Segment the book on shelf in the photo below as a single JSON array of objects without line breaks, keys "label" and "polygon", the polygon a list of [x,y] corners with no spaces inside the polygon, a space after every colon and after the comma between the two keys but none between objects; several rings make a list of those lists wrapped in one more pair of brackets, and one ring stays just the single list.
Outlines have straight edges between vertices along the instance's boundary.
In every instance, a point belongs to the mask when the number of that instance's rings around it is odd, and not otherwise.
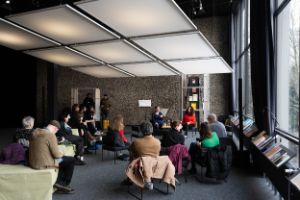
[{"label": "book on shelf", "polygon": [[300,190],[300,173],[296,174],[298,175],[293,176],[290,180],[293,185],[296,186],[297,189]]},{"label": "book on shelf", "polygon": [[279,144],[273,144],[275,145],[271,145],[268,149],[263,152],[263,153],[268,159],[272,160],[275,155],[282,150],[282,149]]},{"label": "book on shelf", "polygon": [[290,156],[287,152],[282,152],[282,153],[278,158],[278,159],[273,161],[274,164],[278,167],[280,167],[281,166],[289,160],[290,160],[291,157]]},{"label": "book on shelf", "polygon": [[197,88],[196,87],[192,87],[192,91],[191,89],[192,93],[196,93],[197,92]]},{"label": "book on shelf", "polygon": [[189,101],[193,101],[193,96],[189,96]]},{"label": "book on shelf", "polygon": [[197,108],[197,103],[193,102],[192,104],[191,102],[191,106],[195,111]]},{"label": "book on shelf", "polygon": [[[251,119],[249,118],[245,118],[247,119],[243,120],[243,130],[247,129],[247,128],[253,124],[255,122]],[[237,125],[238,127],[239,129],[239,124]]]},{"label": "book on shelf", "polygon": [[243,132],[246,137],[250,137],[254,135],[258,130],[258,129],[255,124],[253,124],[245,129],[244,130]]},{"label": "book on shelf", "polygon": [[198,94],[193,94],[192,97],[192,101],[198,101]]},{"label": "book on shelf", "polygon": [[274,140],[273,139],[273,138],[268,135],[266,131],[263,131],[259,133],[252,141],[254,145],[255,145],[261,150],[267,145]]}]

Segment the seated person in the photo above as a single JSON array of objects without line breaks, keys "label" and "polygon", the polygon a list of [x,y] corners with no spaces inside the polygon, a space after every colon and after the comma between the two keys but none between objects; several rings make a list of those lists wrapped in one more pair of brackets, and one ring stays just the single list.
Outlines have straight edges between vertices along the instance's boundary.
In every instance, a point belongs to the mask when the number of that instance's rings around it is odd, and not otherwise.
[{"label": "seated person", "polygon": [[152,113],[152,117],[151,121],[153,125],[154,128],[161,128],[164,123],[163,115],[160,111],[160,107],[159,106],[155,106],[155,111],[156,112]]},{"label": "seated person", "polygon": [[79,165],[83,165],[87,164],[83,161],[84,145],[84,139],[79,136],[73,135],[72,133],[72,129],[68,124],[70,117],[70,115],[67,110],[64,110],[61,115],[60,118],[60,124],[61,128],[57,133],[56,135],[59,141],[64,141],[62,140],[66,139],[73,144],[77,145],[76,146],[75,156],[76,158],[76,164]]},{"label": "seated person", "polygon": [[185,139],[183,135],[181,133],[182,126],[181,121],[177,120],[173,121],[172,120],[171,127],[171,131],[163,135],[162,141],[162,147],[169,147],[178,144],[180,144],[184,145]]},{"label": "seated person", "polygon": [[[153,127],[151,123],[150,122],[146,122],[141,124],[141,131],[144,137],[136,139],[130,146],[129,149],[131,156],[130,161],[143,156],[158,157],[160,153],[161,145],[159,140],[157,139],[152,135],[153,131]],[[145,183],[145,187],[150,189],[153,188],[153,184],[149,181]]]},{"label": "seated person", "polygon": [[116,130],[115,127],[110,127],[109,126],[108,131],[105,136],[104,134],[102,141],[104,143],[102,144],[112,147],[125,147],[129,145],[125,145],[127,144],[123,142],[121,136],[120,138],[119,130]]},{"label": "seated person", "polygon": [[[75,159],[72,157],[63,156],[63,152],[59,150],[57,142],[55,135],[60,128],[60,125],[58,121],[52,120],[45,129],[38,129],[40,128],[35,129],[30,140],[29,151],[29,166],[35,169],[42,169],[59,167],[59,172],[56,183],[53,186],[57,188],[57,192],[62,193],[73,193],[74,189],[70,188],[69,183],[70,185],[74,169]],[[59,163],[57,167],[55,162],[56,158]]]},{"label": "seated person", "polygon": [[213,148],[220,145],[219,139],[216,133],[216,132],[211,131],[211,130],[207,122],[202,122],[200,126],[200,134],[202,139],[199,139],[197,142],[191,143],[189,150],[190,156],[191,156],[192,166],[190,170],[191,173],[196,173],[196,168],[197,154],[201,153],[200,152],[200,148]]},{"label": "seated person", "polygon": [[216,132],[219,138],[222,138],[227,137],[227,132],[225,127],[223,123],[219,122],[216,115],[213,113],[212,113],[208,115],[207,119],[210,127],[212,131]]},{"label": "seated person", "polygon": [[188,133],[188,130],[192,128],[193,127],[195,127],[196,123],[196,119],[194,110],[190,105],[186,110],[184,115],[183,118],[182,122],[183,124],[183,128],[185,131],[185,135],[189,134]]},{"label": "seated person", "polygon": [[22,144],[22,146],[26,149],[30,148],[29,147],[29,141],[33,131],[34,131],[33,126],[34,128],[34,123],[35,119],[34,118],[30,116],[27,116],[22,119],[23,128],[22,129],[18,129],[16,130],[16,134],[14,138],[14,142]]},{"label": "seated person", "polygon": [[135,159],[142,156],[152,156],[154,157],[159,156],[160,151],[161,147],[160,141],[152,135],[153,131],[153,127],[151,123],[150,122],[146,122],[141,124],[141,131],[143,135],[143,137],[142,138],[138,138],[130,145],[129,150],[131,153],[131,160]]},{"label": "seated person", "polygon": [[124,120],[123,116],[119,114],[113,119],[112,124],[112,130],[114,130],[118,131],[120,137],[123,143],[125,143],[128,147],[130,144],[124,134],[124,127],[125,127],[123,122]]}]

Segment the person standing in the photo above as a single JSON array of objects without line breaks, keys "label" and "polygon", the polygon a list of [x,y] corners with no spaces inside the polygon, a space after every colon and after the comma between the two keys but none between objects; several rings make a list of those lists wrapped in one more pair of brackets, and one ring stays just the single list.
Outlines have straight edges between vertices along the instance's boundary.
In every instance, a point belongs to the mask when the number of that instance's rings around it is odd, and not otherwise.
[{"label": "person standing", "polygon": [[83,102],[83,106],[84,104],[87,108],[91,107],[95,107],[95,103],[93,98],[91,97],[91,93],[87,93],[87,94]]},{"label": "person standing", "polygon": [[108,118],[110,107],[111,107],[111,103],[110,102],[107,94],[104,94],[104,95],[101,100],[100,104],[101,110],[101,116],[102,120],[106,120]]},{"label": "person standing", "polygon": [[[30,140],[29,147],[29,166],[36,170],[51,168],[59,168],[59,172],[57,180],[54,186],[58,189],[57,192],[62,193],[73,193],[74,189],[70,188],[69,183],[70,185],[73,174],[75,162],[75,158],[66,156],[63,156],[63,152],[58,148],[57,140],[55,135],[60,128],[59,121],[53,120],[43,129],[39,128],[35,129]],[[55,163],[58,162],[58,165]]]}]

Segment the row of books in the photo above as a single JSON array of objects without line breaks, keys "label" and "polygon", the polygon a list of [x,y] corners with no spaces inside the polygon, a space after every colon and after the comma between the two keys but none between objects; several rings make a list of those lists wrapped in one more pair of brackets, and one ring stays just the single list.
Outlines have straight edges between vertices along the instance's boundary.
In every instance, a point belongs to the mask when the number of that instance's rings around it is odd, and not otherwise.
[{"label": "row of books", "polygon": [[278,144],[273,144],[271,145],[263,152],[266,157],[273,163],[278,167],[279,167],[289,160],[290,158],[290,156],[286,150],[281,145],[277,143]]},{"label": "row of books", "polygon": [[[245,118],[243,121],[243,130],[247,129],[248,127],[254,124],[254,121],[253,120],[249,118]],[[231,118],[231,120],[232,124],[238,127],[238,129],[240,124],[239,120],[239,116],[235,116]]]},{"label": "row of books", "polygon": [[263,131],[259,133],[252,141],[255,146],[262,151],[262,152],[276,167],[280,167],[281,166],[285,163],[292,158],[287,149],[282,146],[281,144],[277,143],[275,143],[273,138],[272,137],[268,135],[266,131]]}]

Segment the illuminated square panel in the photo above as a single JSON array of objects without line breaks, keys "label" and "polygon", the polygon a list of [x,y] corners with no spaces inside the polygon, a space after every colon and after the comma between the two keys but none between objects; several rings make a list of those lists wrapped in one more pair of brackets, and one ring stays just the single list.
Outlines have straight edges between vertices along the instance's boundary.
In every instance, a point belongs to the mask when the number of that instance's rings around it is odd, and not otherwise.
[{"label": "illuminated square panel", "polygon": [[150,63],[129,64],[123,65],[117,65],[115,66],[137,76],[165,76],[176,75],[175,73],[168,69],[158,63],[154,62],[150,62]]},{"label": "illuminated square panel", "polygon": [[209,44],[205,38],[199,33],[190,34],[173,35],[167,36],[169,35],[153,37],[146,38],[134,39],[135,42],[154,55],[164,60],[168,59],[189,58],[204,57],[208,57],[217,56],[216,51]]},{"label": "illuminated square panel", "polygon": [[15,15],[7,18],[10,20],[25,27],[59,42],[65,44],[71,44],[92,41],[104,40],[111,39],[116,37],[106,30],[90,20],[86,17],[79,13],[69,6],[58,6],[60,7],[55,7],[28,12]]},{"label": "illuminated square panel", "polygon": [[184,74],[209,74],[226,73],[230,73],[232,72],[232,68],[221,58],[215,58],[213,59],[203,59],[199,60],[179,61],[174,61],[166,62],[170,65],[176,69]]},{"label": "illuminated square panel", "polygon": [[150,61],[150,58],[136,49],[121,40],[116,41],[99,43],[84,45],[77,46],[73,46],[73,48],[78,50],[91,56],[104,61],[108,63],[114,63],[129,62],[146,61]]},{"label": "illuminated square panel", "polygon": [[91,67],[80,67],[72,68],[72,69],[88,75],[90,75],[99,78],[106,78],[123,77],[130,77],[126,74],[116,70],[109,67],[103,66],[93,66]]},{"label": "illuminated square panel", "polygon": [[54,46],[56,43],[50,41],[36,35],[18,26],[11,23],[6,20],[0,18],[0,44],[9,48],[11,48],[15,50],[21,50],[38,48]]},{"label": "illuminated square panel", "polygon": [[92,1],[75,3],[78,6],[118,32],[128,37],[155,34],[174,32],[189,30],[195,30],[196,28],[193,24],[177,5],[174,1],[170,0],[99,0],[97,1]]},{"label": "illuminated square panel", "polygon": [[77,53],[66,48],[61,47],[59,48],[45,49],[41,50],[27,51],[23,52],[25,53],[38,58],[63,66],[77,66],[90,65],[94,65],[98,63],[94,61]]}]

